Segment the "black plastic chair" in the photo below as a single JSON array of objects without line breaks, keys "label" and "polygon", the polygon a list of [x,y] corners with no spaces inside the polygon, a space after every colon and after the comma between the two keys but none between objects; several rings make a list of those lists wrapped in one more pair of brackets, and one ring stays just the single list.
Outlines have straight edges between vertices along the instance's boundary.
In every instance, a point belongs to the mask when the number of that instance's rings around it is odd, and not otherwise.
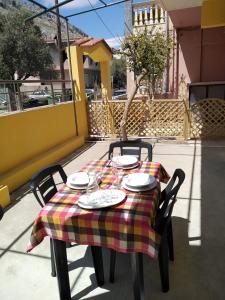
[{"label": "black plastic chair", "polygon": [[115,148],[120,148],[120,154],[123,155],[128,154],[137,156],[138,160],[141,160],[141,153],[142,149],[147,149],[148,155],[147,154],[148,160],[148,161],[152,161],[152,146],[150,143],[146,142],[144,142],[140,139],[135,139],[137,140],[118,141],[114,142],[110,144],[109,149],[108,159],[110,159],[113,157],[113,153]]},{"label": "black plastic chair", "polygon": [[[174,258],[173,242],[172,225],[171,215],[175,203],[177,194],[185,178],[185,173],[180,169],[176,169],[170,181],[164,190],[162,191],[158,209],[156,214],[155,223],[153,227],[157,233],[161,234],[161,240],[159,248],[159,252],[158,257],[160,273],[162,290],[164,292],[168,292],[169,288],[169,269],[168,267],[169,257],[173,262]],[[116,252],[113,250],[111,250],[110,257],[110,282],[114,282],[114,278],[116,258]]]},{"label": "black plastic chair", "polygon": [[0,221],[3,217],[4,213],[2,206],[0,204]]},{"label": "black plastic chair", "polygon": [[[41,170],[33,176],[30,182],[30,187],[34,195],[41,207],[43,207],[54,195],[58,190],[57,189],[53,176],[55,173],[59,173],[61,177],[63,182],[66,183],[67,179],[67,177],[61,165],[54,165],[52,166],[51,166]],[[51,274],[54,278],[56,275],[54,256],[52,241],[50,238],[51,263],[52,270]]]}]

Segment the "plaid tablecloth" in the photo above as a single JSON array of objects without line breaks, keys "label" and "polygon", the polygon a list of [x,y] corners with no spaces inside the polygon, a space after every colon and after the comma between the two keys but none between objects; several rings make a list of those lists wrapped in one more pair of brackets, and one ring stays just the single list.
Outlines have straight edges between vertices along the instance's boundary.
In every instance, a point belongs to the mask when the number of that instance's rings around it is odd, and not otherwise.
[{"label": "plaid tablecloth", "polygon": [[[140,252],[145,253],[153,258],[157,257],[160,238],[151,226],[153,223],[160,190],[156,188],[150,191],[136,193],[125,190],[126,194],[125,201],[116,206],[108,208],[96,210],[87,210],[80,208],[77,204],[79,198],[82,192],[77,190],[73,190],[64,185],[62,187],[48,203],[43,207],[35,221],[33,227],[29,245],[27,250],[30,251],[42,241],[46,235],[55,239],[82,244],[111,248],[120,252]],[[100,187],[105,189],[112,188],[112,184],[115,179],[112,173],[112,169],[107,166],[107,161],[92,161],[82,168],[81,171],[93,171],[102,175],[102,182]],[[159,182],[168,182],[169,176],[160,163],[150,162],[143,162],[140,167],[127,171],[127,173],[138,172],[148,173],[156,177]]]}]

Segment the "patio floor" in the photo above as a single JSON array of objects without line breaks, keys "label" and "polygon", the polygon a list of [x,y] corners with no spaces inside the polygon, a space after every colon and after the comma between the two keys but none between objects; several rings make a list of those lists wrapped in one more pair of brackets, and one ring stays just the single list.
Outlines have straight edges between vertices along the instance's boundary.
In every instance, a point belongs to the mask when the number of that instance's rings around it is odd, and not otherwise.
[{"label": "patio floor", "polygon": [[[171,176],[175,168],[182,168],[186,174],[186,179],[178,195],[178,200],[174,207],[173,220],[175,256],[175,262],[170,264],[170,290],[166,295],[161,292],[158,263],[145,255],[144,259],[145,300],[176,299],[201,299],[208,300],[215,299],[219,300],[224,298],[225,260],[225,224],[224,220],[225,212],[225,186],[224,182],[225,174],[225,141],[188,142],[160,141],[153,143],[153,161],[160,161]],[[57,279],[50,276],[50,262],[49,239],[47,238],[28,255],[25,250],[30,236],[32,224],[40,208],[33,195],[26,185],[13,194],[13,204],[6,212],[0,224],[0,300],[24,299],[41,300],[58,300],[58,294]],[[110,284],[108,279],[109,253],[107,248],[104,252],[105,284],[102,288],[97,287],[89,247],[77,245],[67,250],[69,262],[75,262],[70,265],[70,279],[72,299],[112,300],[133,299],[133,295],[129,255],[121,254],[117,256],[116,280],[114,284]],[[89,160],[106,158],[109,141],[90,142],[63,160],[64,168],[68,175],[76,171]]]}]

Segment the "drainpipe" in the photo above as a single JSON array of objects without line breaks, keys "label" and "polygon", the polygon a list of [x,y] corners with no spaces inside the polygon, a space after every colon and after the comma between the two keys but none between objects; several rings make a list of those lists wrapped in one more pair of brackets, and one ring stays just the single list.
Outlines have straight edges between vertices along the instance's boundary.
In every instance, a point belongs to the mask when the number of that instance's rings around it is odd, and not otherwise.
[{"label": "drainpipe", "polygon": [[202,65],[203,60],[202,55],[202,51],[203,37],[203,29],[201,29],[201,34],[200,49],[200,77],[199,75],[200,79],[199,81],[201,82],[202,80],[202,67],[203,63]]},{"label": "drainpipe", "polygon": [[[165,77],[166,81],[165,88],[165,92],[168,96],[169,90],[169,55],[167,58],[167,64],[165,72]],[[165,17],[166,19],[166,38],[168,42],[169,36],[169,20],[168,13],[166,10],[165,14],[166,13]]]},{"label": "drainpipe", "polygon": [[178,100],[179,90],[179,38],[180,30],[178,29],[176,29],[176,48],[177,46],[176,51],[176,97]]}]

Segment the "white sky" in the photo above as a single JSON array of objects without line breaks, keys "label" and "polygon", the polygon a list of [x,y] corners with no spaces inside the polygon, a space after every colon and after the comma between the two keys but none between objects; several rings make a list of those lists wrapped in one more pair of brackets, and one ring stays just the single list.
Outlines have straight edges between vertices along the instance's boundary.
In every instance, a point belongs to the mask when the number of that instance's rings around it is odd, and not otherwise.
[{"label": "white sky", "polygon": [[[88,0],[75,0],[63,6],[64,10],[66,8],[79,8],[88,7],[86,6],[90,7],[90,5],[88,1]],[[47,6],[51,5],[52,7],[55,3],[55,0],[44,0],[44,4]],[[94,5],[98,2],[100,1],[97,0],[89,0],[90,1],[92,5]],[[59,0],[59,2],[65,1],[63,0]]]},{"label": "white sky", "polygon": [[119,48],[121,43],[120,40],[123,40],[123,36],[116,38],[112,38],[106,39],[106,41],[109,45],[111,47],[115,48]]}]

